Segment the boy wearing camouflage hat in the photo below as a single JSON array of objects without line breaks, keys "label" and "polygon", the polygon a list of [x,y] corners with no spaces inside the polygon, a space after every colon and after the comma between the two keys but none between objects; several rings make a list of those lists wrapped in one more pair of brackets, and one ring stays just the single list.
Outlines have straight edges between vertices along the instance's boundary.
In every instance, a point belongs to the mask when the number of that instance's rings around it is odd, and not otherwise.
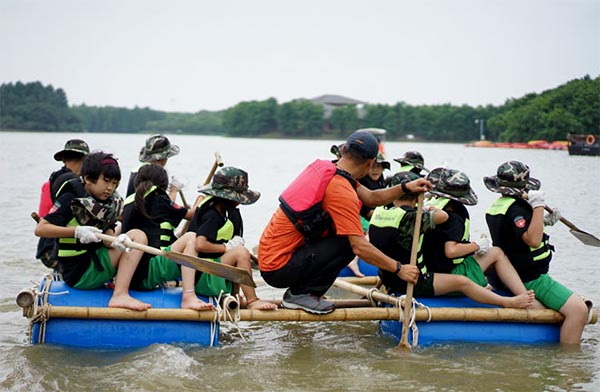
[{"label": "boy wearing camouflage hat", "polygon": [[[433,207],[426,210],[423,215],[417,257],[417,264],[421,272],[414,288],[414,296],[419,297],[430,297],[443,295],[453,292],[461,292],[477,302],[507,307],[525,307],[530,304],[533,298],[533,294],[525,293],[516,297],[503,297],[477,284],[464,275],[450,273],[443,273],[429,269],[424,261],[422,250],[423,236],[448,221],[450,213],[437,208]],[[378,248],[388,255],[398,260],[403,264],[409,264],[410,260],[416,213],[415,205],[417,201],[417,195],[411,194],[400,197],[394,201],[392,208],[384,207],[377,207],[374,212],[369,229],[370,241]],[[400,295],[406,294],[407,284],[393,273],[379,269],[379,275],[388,292]],[[420,178],[416,173],[407,171],[395,174],[390,181],[392,185]]]},{"label": "boy wearing camouflage hat", "polygon": [[[187,232],[195,233],[195,249],[197,256],[225,264],[245,269],[251,273],[251,254],[244,245],[243,232],[243,222],[238,206],[253,204],[259,199],[261,193],[250,190],[248,186],[248,175],[244,170],[233,167],[223,167],[214,174],[211,184],[199,188],[198,191],[206,196],[197,207]],[[221,292],[237,294],[238,290],[232,283],[223,278],[200,272],[182,266],[182,279],[183,287],[182,308],[196,309],[200,304],[196,294],[207,296],[218,296]],[[276,310],[276,305],[259,299],[254,288],[250,286],[240,285],[246,301],[245,306],[250,309],[265,310]]]},{"label": "boy wearing camouflage hat", "polygon": [[402,157],[393,159],[401,165],[397,172],[410,171],[421,176],[422,171],[428,172],[429,170],[424,167],[424,157],[420,152],[416,151],[407,151]]},{"label": "boy wearing camouflage hat", "polygon": [[110,154],[98,152],[87,156],[82,165],[81,178],[71,184],[69,191],[63,193],[58,198],[49,212],[38,224],[35,230],[36,236],[59,239],[58,259],[64,280],[69,286],[79,289],[95,289],[103,286],[116,275],[116,282],[114,292],[107,306],[141,310],[146,310],[151,306],[138,300],[129,295],[129,284],[143,252],[137,251],[125,252],[124,242],[129,239],[142,244],[146,244],[146,236],[141,230],[133,230],[120,236],[112,243],[102,243],[94,234],[103,232],[114,236],[115,223],[121,211],[122,200],[115,191],[122,176],[116,159]]},{"label": "boy wearing camouflage hat", "polygon": [[[164,167],[167,163],[168,159],[180,153],[180,149],[179,146],[171,144],[169,139],[165,136],[160,134],[156,134],[148,137],[139,154],[139,161],[142,163],[131,171],[126,193],[126,197],[127,197],[135,192],[135,180],[138,170],[143,166],[149,164],[155,164]],[[175,200],[177,192],[183,187],[183,183],[172,176],[169,192],[169,197],[173,200]]]},{"label": "boy wearing camouflage hat", "polygon": [[543,306],[557,311],[565,316],[560,333],[560,342],[564,344],[579,345],[584,327],[588,318],[588,307],[582,298],[563,285],[551,278],[548,273],[554,247],[549,242],[549,237],[545,231],[545,226],[555,224],[561,217],[555,208],[555,213],[544,217],[545,201],[545,192],[540,190],[541,182],[537,179],[530,177],[530,168],[520,161],[509,161],[499,165],[496,176],[484,177],[484,184],[490,190],[501,194],[500,198],[493,202],[486,212],[486,219],[494,245],[500,247],[505,252],[527,288],[534,290],[536,298]]},{"label": "boy wearing camouflage hat", "polygon": [[503,306],[524,308],[530,306],[534,300],[533,293],[525,289],[516,272],[500,248],[489,246],[489,240],[485,235],[475,241],[470,240],[470,217],[466,206],[478,204],[477,196],[471,187],[469,178],[465,173],[454,169],[438,168],[431,171],[426,177],[432,182],[433,188],[430,192],[433,196],[428,205],[440,209],[448,213],[448,221],[426,234],[423,242],[425,264],[430,272],[449,274],[466,277],[480,288],[487,291],[488,283],[484,273],[493,268],[498,272],[515,297],[502,297],[495,294],[491,296],[486,293],[487,297],[496,302],[484,302]]}]

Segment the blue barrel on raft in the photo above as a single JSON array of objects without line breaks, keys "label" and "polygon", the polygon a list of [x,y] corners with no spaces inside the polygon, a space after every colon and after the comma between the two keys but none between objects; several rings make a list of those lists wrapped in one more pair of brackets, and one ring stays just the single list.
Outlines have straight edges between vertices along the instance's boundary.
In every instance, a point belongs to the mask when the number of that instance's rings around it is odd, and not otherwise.
[{"label": "blue barrel on raft", "polygon": [[[31,339],[33,344],[42,343],[85,348],[116,349],[145,347],[156,343],[171,344],[194,344],[204,346],[218,345],[219,324],[210,322],[177,320],[137,320],[50,318],[43,324],[37,320],[33,325]],[[106,308],[113,293],[112,289],[104,288],[93,290],[79,290],[68,287],[64,281],[43,280],[39,290],[43,292],[46,284],[50,284],[46,303],[53,306],[94,307]],[[130,295],[144,302],[151,304],[153,308],[170,308],[179,309],[181,304],[182,289],[177,287],[169,288],[165,287],[149,291],[130,291]]]},{"label": "blue barrel on raft", "polygon": [[[359,258],[358,261],[359,270],[366,276],[378,276],[378,268],[370,264]],[[337,276],[340,277],[354,277],[355,275],[348,267],[344,267]]]},{"label": "blue barrel on raft", "polygon": [[[485,321],[421,321],[416,323],[418,330],[418,346],[425,346],[454,343],[503,344],[525,344],[529,345],[542,344],[557,344],[560,339],[560,324],[550,323],[505,322]],[[418,302],[431,308],[493,308],[497,307],[476,302],[466,297],[436,297],[432,298],[415,298]],[[403,323],[399,321],[382,320],[379,325],[382,334],[391,336],[400,341]],[[408,333],[409,341],[412,345],[412,334],[410,329]]]}]

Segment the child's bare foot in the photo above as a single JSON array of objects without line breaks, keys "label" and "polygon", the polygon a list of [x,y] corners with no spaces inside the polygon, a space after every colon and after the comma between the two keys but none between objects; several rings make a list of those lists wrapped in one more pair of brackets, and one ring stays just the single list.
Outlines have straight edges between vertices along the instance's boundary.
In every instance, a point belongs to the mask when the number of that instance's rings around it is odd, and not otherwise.
[{"label": "child's bare foot", "polygon": [[258,297],[254,299],[247,302],[246,307],[247,309],[256,310],[275,310],[277,309],[277,305],[273,304],[273,303],[261,300]]},{"label": "child's bare foot", "polygon": [[353,272],[355,276],[359,277],[363,277],[365,276],[360,270],[358,265],[358,261],[359,260],[355,259],[348,264],[348,268]]},{"label": "child's bare foot", "polygon": [[151,305],[138,300],[132,297],[127,294],[123,294],[121,295],[113,295],[110,300],[108,306],[115,308],[123,308],[140,311],[143,311],[151,308]]},{"label": "child's bare foot", "polygon": [[507,303],[509,305],[504,307],[519,308],[526,308],[532,304],[535,299],[535,296],[533,290],[528,290],[528,291],[519,295],[512,297],[508,297]]},{"label": "child's bare foot", "polygon": [[214,310],[214,306],[201,300],[197,297],[195,293],[184,293],[182,297],[181,306],[182,309],[188,309],[200,311],[205,310]]}]

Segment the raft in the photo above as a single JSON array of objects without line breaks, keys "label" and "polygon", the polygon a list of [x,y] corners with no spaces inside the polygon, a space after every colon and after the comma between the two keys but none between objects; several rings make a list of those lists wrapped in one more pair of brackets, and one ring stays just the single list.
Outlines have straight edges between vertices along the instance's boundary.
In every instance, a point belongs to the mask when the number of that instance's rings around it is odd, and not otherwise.
[{"label": "raft", "polygon": [[[182,291],[181,287],[166,287],[148,291],[130,291],[131,296],[152,304],[150,310],[140,311],[106,307],[113,291],[108,288],[93,290],[79,290],[68,287],[63,281],[45,277],[37,288],[21,290],[16,301],[23,309],[23,315],[30,319],[29,341],[34,344],[50,344],[70,347],[98,349],[117,349],[140,348],[155,344],[191,344],[201,346],[216,346],[219,340],[220,322],[252,321],[315,322],[378,321],[380,333],[399,339],[402,331],[403,309],[399,307],[400,299],[338,278],[333,285],[365,298],[357,299],[331,299],[338,306],[334,312],[324,315],[315,315],[300,310],[280,309],[276,312],[246,309],[239,309],[237,302],[228,302],[229,296],[220,301],[210,298],[217,310],[199,311],[180,309]],[[554,344],[559,342],[560,324],[564,317],[552,310],[505,309],[480,304],[463,297],[437,297],[416,299],[421,305],[414,310],[414,327],[419,331],[414,341],[409,331],[409,340],[419,346],[463,342],[493,344]],[[588,323],[595,324],[598,316],[596,309],[591,309]]]},{"label": "raft", "polygon": [[[535,345],[560,343],[560,323],[563,317],[556,313],[556,319],[550,319],[545,322],[539,322],[533,318],[528,321],[529,316],[523,315],[523,321],[502,321],[502,317],[497,317],[498,321],[489,321],[489,313],[498,310],[508,314],[511,310],[516,314],[526,312],[528,310],[514,309],[506,309],[479,303],[465,297],[437,297],[433,298],[416,298],[417,302],[431,309],[437,309],[446,308],[458,311],[455,315],[456,320],[436,320],[416,322],[418,330],[418,346],[426,346],[456,343]],[[379,323],[380,332],[384,335],[392,336],[399,342],[402,334],[403,323],[398,321],[384,320]],[[409,331],[409,343],[413,343],[413,334]],[[465,309],[469,309],[471,316],[467,318]],[[460,314],[462,309],[466,315],[463,320]]]},{"label": "raft", "polygon": [[[115,348],[137,348],[159,343],[195,344],[202,346],[214,346],[218,344],[219,323],[208,321],[166,320],[152,320],[136,319],[136,315],[145,313],[122,309],[124,319],[95,319],[94,310],[101,318],[104,311],[113,309],[107,307],[113,291],[107,287],[94,290],[77,290],[68,286],[62,280],[43,279],[36,290],[35,303],[31,310],[32,314],[30,333],[30,339],[33,344],[53,344],[73,347],[106,349]],[[149,291],[129,291],[132,296],[144,302],[150,303],[154,309],[180,309],[182,292],[180,287],[165,287]],[[50,317],[49,312],[54,307],[72,308],[85,307],[87,317],[77,314],[73,317]]]}]

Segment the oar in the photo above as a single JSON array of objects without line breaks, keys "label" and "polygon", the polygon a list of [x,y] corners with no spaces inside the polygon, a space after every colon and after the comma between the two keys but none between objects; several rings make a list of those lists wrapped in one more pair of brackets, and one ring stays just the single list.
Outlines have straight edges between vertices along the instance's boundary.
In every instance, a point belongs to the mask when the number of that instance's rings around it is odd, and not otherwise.
[{"label": "oar", "polygon": [[[404,311],[403,315],[404,317],[401,338],[399,344],[399,348],[402,350],[406,350],[410,351],[411,348],[408,342],[408,332],[410,321],[410,314],[412,309],[413,293],[414,286],[412,283],[408,283],[404,304]],[[420,235],[423,206],[424,193],[420,192],[418,196],[417,203],[417,209],[413,234],[410,259],[410,265],[416,265],[419,240]]]},{"label": "oar", "polygon": [[[564,224],[570,229],[570,233],[574,236],[584,244],[589,246],[600,247],[600,239],[592,234],[587,232],[580,229],[574,224],[567,219],[561,216],[560,221]],[[527,193],[522,193],[516,190],[508,195],[513,196],[517,196],[527,200]],[[552,213],[553,209],[546,205],[544,207],[547,212]]]},{"label": "oar", "polygon": [[[600,239],[592,234],[591,234],[580,229],[571,222],[565,218],[561,216],[560,221],[564,224],[570,229],[570,233],[578,239],[584,244],[589,246],[600,247]],[[548,206],[544,206],[545,210],[549,212],[549,213],[553,213],[553,209]]]},{"label": "oar", "polygon": [[[252,278],[251,274],[247,271],[243,269],[223,264],[174,251],[165,251],[145,245],[136,243],[132,241],[125,241],[124,245],[130,248],[142,251],[150,254],[163,256],[173,261],[178,264],[186,266],[206,273],[225,278],[233,282],[253,287],[257,287]],[[116,237],[99,233],[95,233],[96,237],[102,240],[111,242],[117,239]]]}]

